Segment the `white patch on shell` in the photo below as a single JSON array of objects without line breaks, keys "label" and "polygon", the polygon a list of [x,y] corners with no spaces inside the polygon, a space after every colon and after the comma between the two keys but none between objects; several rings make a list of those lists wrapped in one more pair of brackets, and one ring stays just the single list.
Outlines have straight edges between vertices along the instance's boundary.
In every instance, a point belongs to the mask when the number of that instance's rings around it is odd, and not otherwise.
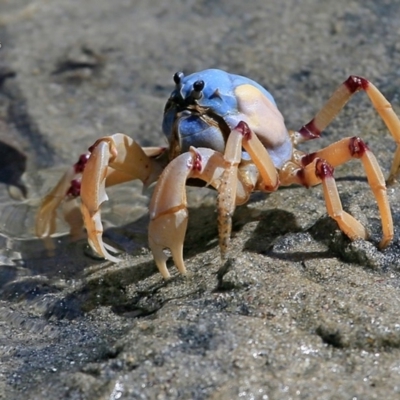
[{"label": "white patch on shell", "polygon": [[250,128],[257,136],[267,149],[276,168],[280,168],[285,162],[291,158],[292,150],[292,144],[282,115],[274,104],[268,98],[264,96],[260,90],[251,85],[246,84],[238,86],[235,90],[238,106],[238,114],[227,116],[225,119],[233,130],[241,120],[246,122]]}]

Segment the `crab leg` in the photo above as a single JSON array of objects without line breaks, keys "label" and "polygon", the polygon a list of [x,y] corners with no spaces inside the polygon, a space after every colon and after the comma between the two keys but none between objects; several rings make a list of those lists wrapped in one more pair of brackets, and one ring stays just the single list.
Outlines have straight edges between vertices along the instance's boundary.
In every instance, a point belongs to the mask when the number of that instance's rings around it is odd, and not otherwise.
[{"label": "crab leg", "polygon": [[383,120],[394,139],[397,144],[397,147],[387,182],[389,184],[393,183],[400,170],[400,120],[393,110],[391,105],[378,89],[370,82],[364,78],[356,76],[350,76],[333,94],[327,102],[311,121],[302,127],[299,131],[294,133],[294,144],[320,137],[322,131],[327,127],[355,93],[363,89],[366,92],[374,107]]},{"label": "crab leg", "polygon": [[366,239],[368,235],[366,230],[363,225],[352,216],[343,210],[333,173],[333,167],[323,159],[318,158],[315,161],[305,168],[305,173],[304,177],[305,181],[314,179],[313,175],[321,179],[327,209],[329,216],[335,220],[342,231],[352,240],[359,238]]},{"label": "crab leg", "polygon": [[351,239],[360,238],[367,239],[366,229],[354,218],[343,210],[333,175],[333,168],[345,163],[354,157],[361,160],[370,185],[378,205],[382,222],[383,237],[379,245],[381,249],[387,248],[393,238],[394,232],[392,217],[387,195],[385,181],[381,170],[375,157],[364,142],[359,137],[352,137],[343,139],[317,152],[295,157],[297,162],[290,161],[284,165],[280,172],[280,177],[282,181],[282,185],[299,184],[309,187],[322,183],[327,207],[328,213],[338,224],[341,230]]},{"label": "crab leg", "polygon": [[[75,204],[72,198],[76,197],[77,192],[79,195],[80,187],[80,178],[86,163],[89,157],[90,153],[86,153],[81,156],[76,164],[67,170],[54,188],[45,197],[42,202],[36,217],[36,222],[35,226],[36,230],[36,235],[39,237],[46,237],[52,235],[56,229],[56,213],[57,209],[67,196],[71,195],[71,201]],[[72,214],[70,204],[66,208],[66,220],[71,220],[72,225],[71,226],[71,231],[75,232],[80,230],[78,224],[82,229],[82,222],[74,218],[74,222],[67,216]]]},{"label": "crab leg", "polygon": [[307,163],[317,157],[325,160],[334,167],[345,163],[354,158],[360,159],[363,165],[367,178],[377,202],[379,209],[382,223],[383,237],[379,245],[381,249],[386,248],[390,243],[393,238],[394,234],[393,222],[384,178],[379,165],[375,157],[363,140],[357,137],[352,137],[343,139],[317,152],[304,156],[302,162]]},{"label": "crab leg", "polygon": [[255,164],[261,177],[261,183],[256,189],[269,192],[275,191],[279,185],[278,174],[274,165],[266,149],[258,138],[245,122],[241,121],[237,126],[229,135],[224,155],[226,167],[221,180],[221,185],[218,190],[218,209],[219,243],[221,251],[221,258],[226,260],[232,225],[232,217],[237,201],[237,195],[238,167],[241,160],[242,147],[247,151]]},{"label": "crab leg", "polygon": [[315,156],[303,167],[289,161],[282,169],[280,176],[282,180],[282,185],[298,184],[309,187],[322,184],[328,215],[336,221],[339,227],[350,239],[354,240],[358,238],[367,239],[367,232],[363,225],[352,216],[343,210],[336,184],[333,174],[334,170],[331,164],[324,159]]},{"label": "crab leg", "polygon": [[232,227],[232,218],[236,205],[237,184],[238,176],[238,166],[241,160],[242,144],[243,136],[239,130],[235,129],[230,133],[224,154],[225,168],[221,178],[221,184],[218,191],[217,203],[218,213],[219,246],[222,260],[226,260]]}]

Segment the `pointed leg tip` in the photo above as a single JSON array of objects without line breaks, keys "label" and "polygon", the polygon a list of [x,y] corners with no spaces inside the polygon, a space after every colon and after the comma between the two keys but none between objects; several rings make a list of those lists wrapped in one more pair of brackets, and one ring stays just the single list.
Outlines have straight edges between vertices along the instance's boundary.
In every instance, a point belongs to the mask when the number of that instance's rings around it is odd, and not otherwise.
[{"label": "pointed leg tip", "polygon": [[379,244],[378,247],[381,250],[385,250],[390,244],[392,240],[392,238],[383,238]]},{"label": "pointed leg tip", "polygon": [[170,280],[171,276],[166,265],[166,264],[165,260],[159,260],[155,259],[156,264],[158,269],[164,280],[166,280],[166,281]]},{"label": "pointed leg tip", "polygon": [[180,274],[185,276],[186,274],[187,276],[187,271],[182,259],[179,263],[174,260],[176,266]]},{"label": "pointed leg tip", "polygon": [[178,242],[173,246],[170,247],[171,252],[174,263],[180,274],[185,275],[186,275],[187,272],[183,258],[183,243]]},{"label": "pointed leg tip", "polygon": [[123,260],[119,258],[114,256],[107,251],[107,250],[116,251],[113,247],[108,245],[103,242],[102,238],[97,236],[93,238],[92,239],[89,235],[88,240],[89,245],[94,252],[99,256],[109,261],[114,263],[118,263],[122,261]]},{"label": "pointed leg tip", "polygon": [[163,250],[163,246],[161,246],[154,241],[152,237],[149,232],[149,246],[153,256],[153,258],[156,264],[159,271],[165,280],[171,279],[170,278],[170,274],[167,268],[166,262],[168,258],[165,254]]},{"label": "pointed leg tip", "polygon": [[186,270],[183,258],[183,245],[187,224],[187,212],[186,208],[172,213],[165,214],[151,220],[149,226],[149,245],[157,265],[161,273],[165,279],[169,278],[169,274],[166,265],[166,260],[168,259],[163,250],[166,249],[170,249],[174,262],[178,270],[182,274],[186,274]]},{"label": "pointed leg tip", "polygon": [[104,258],[114,263],[119,263],[123,260],[121,258],[115,257],[109,254],[107,254],[109,255]]}]

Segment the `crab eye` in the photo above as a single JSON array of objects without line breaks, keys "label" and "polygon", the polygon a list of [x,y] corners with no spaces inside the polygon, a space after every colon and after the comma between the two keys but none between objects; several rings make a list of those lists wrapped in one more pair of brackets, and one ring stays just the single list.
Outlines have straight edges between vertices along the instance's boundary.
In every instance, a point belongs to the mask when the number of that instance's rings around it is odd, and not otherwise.
[{"label": "crab eye", "polygon": [[199,80],[195,82],[194,82],[193,86],[192,97],[196,99],[198,99],[201,97],[201,93],[204,88],[205,85],[203,80]]},{"label": "crab eye", "polygon": [[204,85],[205,85],[203,80],[198,80],[200,81],[196,81],[193,85],[193,90],[197,92],[199,92],[203,90],[204,89]]},{"label": "crab eye", "polygon": [[183,77],[184,77],[184,73],[180,71],[181,72],[176,72],[173,77],[173,79],[176,85],[179,85],[180,84]]}]

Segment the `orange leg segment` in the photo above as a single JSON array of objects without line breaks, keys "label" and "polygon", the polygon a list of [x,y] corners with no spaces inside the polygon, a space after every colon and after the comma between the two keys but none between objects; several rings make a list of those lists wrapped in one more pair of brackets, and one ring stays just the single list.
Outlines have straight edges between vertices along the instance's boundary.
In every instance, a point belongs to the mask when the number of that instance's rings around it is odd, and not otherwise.
[{"label": "orange leg segment", "polygon": [[363,225],[348,213],[344,211],[341,202],[333,174],[333,167],[325,160],[316,156],[308,164],[303,167],[295,167],[291,164],[287,164],[288,171],[284,171],[281,175],[283,185],[296,184],[300,184],[307,187],[314,186],[318,184],[322,184],[326,205],[329,216],[335,220],[343,232],[352,240],[359,238],[367,239],[367,232]]},{"label": "orange leg segment", "polygon": [[391,105],[378,89],[370,82],[364,78],[356,76],[350,76],[335,92],[313,119],[294,134],[294,144],[320,137],[322,131],[327,127],[355,93],[361,90],[365,91],[372,103],[374,107],[383,120],[397,145],[397,147],[387,182],[390,184],[394,182],[396,177],[400,171],[400,120],[393,110]]},{"label": "orange leg segment", "polygon": [[238,168],[241,158],[242,147],[247,151],[258,170],[261,177],[262,184],[256,189],[271,192],[277,189],[279,185],[278,173],[266,149],[258,138],[245,122],[240,122],[236,128],[230,133],[225,150],[224,157],[226,168],[221,179],[221,184],[218,190],[219,194],[217,199],[218,213],[219,241],[221,252],[221,259],[226,259],[232,226],[232,216],[235,209],[237,196]]},{"label": "orange leg segment", "polygon": [[[343,164],[354,158],[360,159],[363,165],[367,178],[377,202],[379,209],[382,223],[383,237],[380,243],[379,247],[384,248],[389,245],[393,237],[394,233],[392,217],[388,200],[385,182],[381,169],[375,157],[366,144],[359,137],[352,137],[343,139],[317,152],[306,155],[301,160],[307,171],[314,163],[313,160],[317,159],[321,159],[325,161],[333,167]],[[328,185],[329,179],[334,179],[328,176],[325,180],[323,178],[321,183]],[[320,174],[316,173],[317,177]]]}]

